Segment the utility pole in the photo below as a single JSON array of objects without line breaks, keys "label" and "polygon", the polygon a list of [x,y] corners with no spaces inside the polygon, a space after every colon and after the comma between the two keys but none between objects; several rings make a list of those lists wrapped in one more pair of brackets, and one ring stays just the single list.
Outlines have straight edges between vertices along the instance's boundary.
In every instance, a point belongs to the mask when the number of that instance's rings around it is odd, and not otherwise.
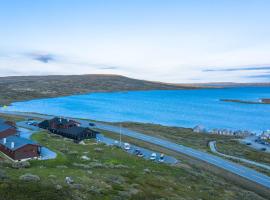
[{"label": "utility pole", "polygon": [[120,135],[118,136],[120,136],[119,140],[120,146],[121,148],[122,141],[122,137],[121,139],[122,135],[122,125],[120,123]]}]

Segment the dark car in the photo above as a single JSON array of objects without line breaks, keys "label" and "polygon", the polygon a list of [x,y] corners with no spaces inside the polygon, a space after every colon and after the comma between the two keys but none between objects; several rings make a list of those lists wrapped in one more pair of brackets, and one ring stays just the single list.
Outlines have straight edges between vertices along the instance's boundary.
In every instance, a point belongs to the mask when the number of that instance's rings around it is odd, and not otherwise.
[{"label": "dark car", "polygon": [[261,148],[261,151],[266,151],[266,148],[262,147],[264,148]]},{"label": "dark car", "polygon": [[95,124],[90,122],[89,125],[90,126],[95,126]]}]

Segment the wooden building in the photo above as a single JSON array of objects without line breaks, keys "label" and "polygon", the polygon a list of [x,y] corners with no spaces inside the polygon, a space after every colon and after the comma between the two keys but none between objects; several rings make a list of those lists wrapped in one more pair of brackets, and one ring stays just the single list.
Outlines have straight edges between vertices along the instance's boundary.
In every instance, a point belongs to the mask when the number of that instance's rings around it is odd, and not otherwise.
[{"label": "wooden building", "polygon": [[90,129],[91,128],[77,127],[73,127],[69,128],[65,128],[67,129],[61,128],[63,129],[57,129],[52,132],[59,135],[63,135],[61,136],[65,137],[76,140],[76,141],[80,141],[84,139],[96,138],[96,136],[97,132]]},{"label": "wooden building", "polygon": [[72,139],[76,141],[80,141],[84,139],[96,138],[96,134],[98,134],[98,132],[86,127],[80,127],[80,123],[73,120],[69,120],[64,118],[54,118],[50,120],[45,120],[39,124],[39,127],[45,129],[46,129],[55,134],[60,135],[64,137]]},{"label": "wooden building", "polygon": [[45,120],[38,124],[40,125],[37,125],[41,128],[46,129],[56,129],[65,128],[76,127],[80,126],[80,123],[73,120],[71,120],[59,117],[56,117],[50,120]]},{"label": "wooden building", "polygon": [[0,139],[0,151],[7,155],[9,157],[13,160],[17,161],[21,161],[23,160],[36,158],[40,157],[41,151],[41,146],[36,143],[36,142],[23,138],[16,136],[10,136]]},{"label": "wooden building", "polygon": [[13,135],[16,135],[17,134],[17,130],[14,123],[12,122],[6,121],[2,119],[0,119],[0,139]]}]

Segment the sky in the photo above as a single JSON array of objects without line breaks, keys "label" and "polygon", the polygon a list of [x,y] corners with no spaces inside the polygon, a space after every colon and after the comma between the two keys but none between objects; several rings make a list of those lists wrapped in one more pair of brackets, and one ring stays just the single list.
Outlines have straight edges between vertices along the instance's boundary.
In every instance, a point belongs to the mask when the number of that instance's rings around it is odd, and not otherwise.
[{"label": "sky", "polygon": [[142,79],[175,83],[220,82],[270,82],[270,0],[264,0],[110,0],[0,0],[0,76],[39,75],[72,74],[117,74]]}]

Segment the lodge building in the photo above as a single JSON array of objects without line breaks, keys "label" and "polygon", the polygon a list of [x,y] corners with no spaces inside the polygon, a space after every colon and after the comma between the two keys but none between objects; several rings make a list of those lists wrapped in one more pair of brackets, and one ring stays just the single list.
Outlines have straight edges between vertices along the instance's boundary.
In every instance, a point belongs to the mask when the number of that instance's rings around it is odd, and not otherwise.
[{"label": "lodge building", "polygon": [[52,133],[63,136],[64,137],[72,139],[76,141],[80,141],[85,139],[96,138],[96,134],[98,134],[98,132],[86,127],[81,127],[79,122],[76,122],[76,121],[58,117],[56,117],[50,120],[45,120],[38,124],[40,125],[37,125],[41,128],[49,130]]},{"label": "lodge building", "polygon": [[7,121],[0,119],[0,151],[2,152],[11,159],[15,161],[19,161],[29,159],[36,158],[40,157],[41,151],[41,146],[36,143],[33,141],[18,136],[18,132],[15,123]]},{"label": "lodge building", "polygon": [[5,138],[0,139],[0,151],[7,155],[7,156],[13,160],[18,161],[20,161],[28,159],[39,158],[40,156],[41,150],[41,146],[34,142],[25,138],[22,138],[18,136],[14,135],[15,136],[9,136]]}]

